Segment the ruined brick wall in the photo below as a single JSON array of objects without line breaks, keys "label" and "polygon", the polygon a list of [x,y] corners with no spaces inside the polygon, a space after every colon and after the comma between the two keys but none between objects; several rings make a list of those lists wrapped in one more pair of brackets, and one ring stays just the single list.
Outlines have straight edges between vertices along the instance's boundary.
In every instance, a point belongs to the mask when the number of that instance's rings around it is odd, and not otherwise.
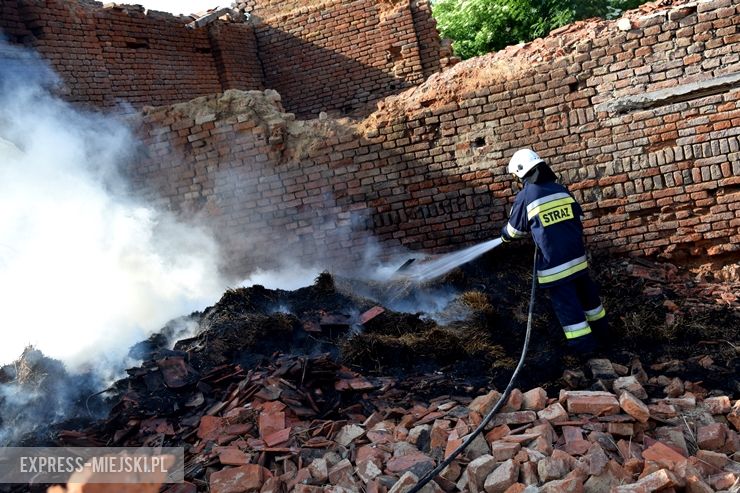
[{"label": "ruined brick wall", "polygon": [[429,0],[413,0],[411,3],[411,9],[418,40],[419,44],[420,58],[423,69],[424,77],[428,77],[442,69],[441,62],[441,40],[438,32],[436,28],[436,22],[432,15],[431,6]]},{"label": "ruined brick wall", "polygon": [[253,28],[248,24],[233,24],[213,23],[207,27],[220,83],[222,90],[233,89],[260,89],[264,88],[262,69]]},{"label": "ruined brick wall", "polygon": [[347,113],[361,107],[368,102],[422,82],[426,75],[439,70],[439,39],[431,19],[431,12],[425,1],[413,2],[398,2],[367,0],[326,0],[322,2],[293,3],[257,0],[250,2],[248,7],[255,17],[255,29],[265,76],[265,86],[280,91],[286,109],[301,116],[315,116],[322,111],[338,110]]},{"label": "ruined brick wall", "polygon": [[257,89],[262,87],[261,65],[254,63],[256,47],[252,27],[239,24],[225,24],[215,28],[186,29],[185,24],[190,20],[154,12],[145,15],[143,9],[132,6],[104,8],[98,2],[51,0],[21,0],[17,1],[0,1],[0,28],[10,41],[35,48],[51,65],[64,82],[63,94],[69,101],[89,104],[98,107],[111,107],[123,102],[134,106],[170,104],[230,88]]},{"label": "ruined brick wall", "polygon": [[107,108],[126,103],[138,109],[144,105],[166,105],[229,89],[251,89],[274,88],[281,92],[286,108],[302,116],[315,116],[321,111],[355,111],[368,102],[422,82],[426,76],[440,70],[440,42],[427,0],[400,2],[361,0],[324,0],[299,3],[271,0],[245,2],[244,7],[254,14],[254,24],[218,22],[193,30],[184,27],[191,19],[158,12],[146,12],[142,7],[126,5],[107,7],[91,0],[0,0],[0,28],[11,42],[31,46],[50,62],[65,84],[63,94],[69,101]]},{"label": "ruined brick wall", "polygon": [[334,195],[346,187],[347,175],[333,176],[333,165],[352,167],[352,157],[343,158],[341,151],[332,158],[326,145],[354,146],[357,138],[352,126],[329,120],[296,121],[290,114],[283,113],[279,95],[273,89],[262,92],[228,91],[222,95],[213,95],[170,107],[153,108],[145,112],[139,132],[147,147],[147,157],[130,170],[135,190],[147,192],[149,197],[181,216],[197,219],[213,231],[222,244],[229,266],[236,270],[269,265],[280,259],[319,259],[327,261],[339,250],[365,245],[370,232],[362,225],[358,226],[352,212],[353,204],[340,204],[341,195]]},{"label": "ruined brick wall", "polygon": [[[448,250],[497,235],[515,193],[504,166],[517,147],[531,146],[545,157],[584,206],[587,241],[591,249],[672,258],[691,256],[736,256],[740,245],[740,66],[740,7],[729,0],[710,0],[632,15],[629,21],[580,23],[538,42],[460,63],[419,87],[383,101],[379,110],[360,123],[342,120],[296,122],[280,113],[278,104],[270,115],[238,110],[197,118],[166,113],[148,116],[141,132],[161,155],[133,172],[141,184],[151,184],[166,204],[189,215],[202,214],[215,226],[237,256],[252,257],[258,249],[239,249],[240,237],[256,237],[273,258],[292,241],[299,255],[346,253],[372,235],[386,245],[429,250]],[[176,168],[160,164],[176,153]]]}]

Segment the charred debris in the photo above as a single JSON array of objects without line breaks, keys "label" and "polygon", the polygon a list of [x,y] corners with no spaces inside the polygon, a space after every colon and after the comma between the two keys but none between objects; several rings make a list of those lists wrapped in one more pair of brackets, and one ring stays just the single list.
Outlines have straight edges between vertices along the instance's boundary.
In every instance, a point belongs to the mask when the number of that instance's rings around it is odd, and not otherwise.
[{"label": "charred debris", "polygon": [[[17,363],[1,369],[4,438],[17,445],[113,446],[184,446],[186,453],[186,484],[162,491],[337,491],[405,491],[467,435],[496,400],[518,358],[525,327],[530,275],[528,259],[507,251],[511,264],[501,270],[501,257],[491,253],[425,286],[377,283],[319,274],[313,285],[290,292],[256,286],[228,290],[214,306],[176,321],[131,349],[131,356],[142,362],[101,393],[98,381],[67,375],[61,365],[29,348]],[[740,477],[738,350],[740,335],[736,284],[715,282],[667,264],[602,258],[598,274],[614,334],[613,345],[588,362],[566,353],[559,328],[546,303],[539,303],[532,344],[518,388],[485,435],[433,483],[429,491],[523,491],[528,484],[550,491],[608,491],[612,486],[657,484],[667,492],[690,483],[717,490]],[[67,409],[32,416],[39,421],[22,436],[8,434],[18,415],[32,408],[57,410],[63,401]],[[183,321],[198,325],[194,336],[170,344]],[[413,310],[429,304],[429,298],[440,300],[434,313]],[[12,397],[19,392],[29,397],[20,408]],[[248,486],[236,479],[244,474],[253,479]]]}]

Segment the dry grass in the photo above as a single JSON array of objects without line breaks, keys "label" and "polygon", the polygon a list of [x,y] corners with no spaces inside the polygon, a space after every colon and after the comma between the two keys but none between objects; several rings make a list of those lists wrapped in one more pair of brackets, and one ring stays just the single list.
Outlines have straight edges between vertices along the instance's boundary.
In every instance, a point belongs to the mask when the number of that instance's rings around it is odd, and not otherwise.
[{"label": "dry grass", "polygon": [[478,291],[465,291],[459,298],[459,302],[475,311],[486,312],[493,312],[493,308],[487,295]]}]

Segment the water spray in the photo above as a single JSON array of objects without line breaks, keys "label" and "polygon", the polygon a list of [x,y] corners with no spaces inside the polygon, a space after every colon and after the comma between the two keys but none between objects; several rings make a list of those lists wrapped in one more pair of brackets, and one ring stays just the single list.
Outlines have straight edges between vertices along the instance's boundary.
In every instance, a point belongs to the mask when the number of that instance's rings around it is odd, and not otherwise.
[{"label": "water spray", "polygon": [[416,259],[411,259],[402,265],[396,272],[396,277],[400,279],[405,279],[415,283],[421,283],[429,281],[439,277],[459,266],[469,262],[495,248],[502,244],[503,240],[499,237],[458,251],[446,254],[429,261],[412,263]]}]

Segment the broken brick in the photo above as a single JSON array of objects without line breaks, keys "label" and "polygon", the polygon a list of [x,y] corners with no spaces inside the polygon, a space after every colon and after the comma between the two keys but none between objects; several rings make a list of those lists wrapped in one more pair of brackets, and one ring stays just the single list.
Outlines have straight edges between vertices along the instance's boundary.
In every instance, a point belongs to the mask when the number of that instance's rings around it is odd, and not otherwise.
[{"label": "broken brick", "polygon": [[322,458],[317,458],[312,461],[308,466],[308,470],[313,478],[319,481],[325,482],[328,478],[328,465],[326,459]]},{"label": "broken brick", "polygon": [[522,483],[515,483],[506,489],[504,493],[523,493],[526,489],[527,487],[528,486]]},{"label": "broken brick", "polygon": [[624,389],[619,398],[619,405],[625,412],[640,422],[644,423],[648,421],[650,417],[650,411],[648,407],[630,392]]},{"label": "broken brick", "polygon": [[660,442],[657,442],[642,451],[642,457],[646,460],[650,460],[668,469],[673,469],[677,464],[686,460],[686,458],[671,448]]},{"label": "broken brick", "polygon": [[559,450],[555,450],[552,456],[544,458],[537,463],[537,468],[540,481],[544,483],[562,478],[570,472],[572,468],[573,458],[566,453]]},{"label": "broken brick", "polygon": [[245,465],[249,463],[251,459],[251,457],[236,447],[223,447],[218,450],[219,461],[225,465]]},{"label": "broken brick", "polygon": [[356,466],[357,474],[364,483],[368,483],[375,479],[378,476],[382,474],[382,466],[381,462],[377,459],[368,459],[364,461],[358,461]]},{"label": "broken brick", "polygon": [[258,425],[260,437],[264,439],[267,436],[285,429],[286,425],[284,412],[263,412],[259,414]]},{"label": "broken brick", "polygon": [[256,464],[250,464],[214,472],[210,475],[209,484],[211,493],[244,493],[259,492],[264,482],[267,478],[272,477],[270,471]]},{"label": "broken brick", "polygon": [[642,400],[647,399],[648,395],[643,386],[642,386],[634,375],[628,375],[630,376],[620,377],[615,380],[613,384],[613,389],[616,395],[621,397],[622,391],[627,391],[635,397]]},{"label": "broken brick", "polygon": [[537,413],[538,418],[541,419],[546,420],[552,423],[557,423],[565,421],[568,419],[568,414],[565,410],[560,403],[557,402],[552,404],[546,408],[542,410]]},{"label": "broken brick", "polygon": [[702,463],[712,467],[711,473],[715,473],[722,470],[729,463],[729,459],[726,454],[709,451],[700,449],[696,453],[696,457]]},{"label": "broken brick", "polygon": [[197,382],[199,375],[185,360],[185,356],[170,356],[157,360],[156,363],[162,373],[163,379],[166,385],[170,388],[178,389]]},{"label": "broken brick", "polygon": [[495,405],[501,397],[501,394],[495,389],[484,395],[476,397],[468,406],[469,410],[477,413],[481,416],[486,416]]},{"label": "broken brick", "polygon": [[406,472],[396,481],[388,493],[405,493],[411,489],[418,482],[419,478],[414,473],[410,472]]},{"label": "broken brick", "polygon": [[520,390],[515,388],[511,392],[506,402],[502,407],[500,411],[505,413],[518,411],[522,408],[523,400],[523,395]]},{"label": "broken brick", "polygon": [[608,423],[607,427],[607,431],[609,434],[621,436],[632,436],[635,434],[634,427],[633,423],[624,423],[614,422],[612,423]]},{"label": "broken brick", "polygon": [[569,473],[565,478],[558,480],[551,481],[543,485],[540,489],[540,493],[584,493],[583,477],[582,479],[578,474]]},{"label": "broken brick", "polygon": [[365,430],[361,427],[357,425],[345,425],[339,432],[335,438],[335,441],[339,444],[343,446],[347,446],[355,440],[365,434]]},{"label": "broken brick", "polygon": [[375,306],[360,315],[360,319],[359,321],[361,325],[364,325],[381,314],[385,312],[385,309],[379,306]]},{"label": "broken brick", "polygon": [[517,412],[500,413],[495,416],[493,420],[493,425],[498,426],[503,424],[512,425],[531,423],[537,419],[536,413],[532,411],[515,411]]},{"label": "broken brick", "polygon": [[678,414],[677,410],[673,405],[662,401],[657,403],[648,405],[651,416],[661,419],[668,419],[675,418]]},{"label": "broken brick", "polygon": [[621,466],[614,460],[609,460],[601,474],[593,475],[585,482],[584,487],[585,493],[600,493],[610,491],[614,487],[632,481],[631,475]]},{"label": "broken brick", "polygon": [[274,447],[287,441],[290,439],[291,428],[287,428],[275,432],[268,435],[264,437],[264,443],[269,447]]},{"label": "broken brick", "polygon": [[596,380],[614,380],[618,377],[610,360],[596,358],[594,359],[590,359],[587,363],[591,371],[592,378]]},{"label": "broken brick", "polygon": [[488,443],[482,435],[478,434],[472,441],[464,451],[462,455],[472,460],[486,454],[490,454],[490,447]]},{"label": "broken brick", "polygon": [[223,418],[212,416],[202,416],[197,434],[200,439],[206,441],[215,441],[220,433],[225,422]]},{"label": "broken brick", "polygon": [[678,378],[672,378],[671,383],[664,388],[664,392],[668,398],[676,398],[683,394],[685,390],[683,382]]},{"label": "broken brick", "polygon": [[484,486],[486,493],[503,493],[516,482],[519,475],[519,464],[510,459],[495,468],[485,479]]},{"label": "broken brick", "polygon": [[731,410],[731,406],[730,399],[726,396],[720,396],[716,397],[710,397],[705,399],[703,403],[704,408],[712,415],[721,415],[728,414]]},{"label": "broken brick", "polygon": [[511,432],[511,428],[507,425],[503,424],[505,425],[500,425],[495,427],[487,433],[486,432],[485,439],[489,442],[493,442],[502,438],[507,435]]},{"label": "broken brick", "polygon": [[408,471],[417,466],[422,465],[421,469],[426,469],[428,465],[434,467],[434,462],[429,456],[417,452],[390,459],[386,464],[386,469],[392,473],[399,474]]},{"label": "broken brick", "polygon": [[520,443],[515,443],[503,441],[496,441],[491,444],[490,450],[490,454],[496,462],[503,462],[514,457],[521,448]]},{"label": "broken brick", "polygon": [[740,431],[740,399],[738,399],[732,407],[731,412],[727,415],[727,419],[733,426],[736,430]]},{"label": "broken brick", "polygon": [[490,455],[483,455],[470,462],[467,468],[468,481],[467,485],[471,493],[479,493],[483,491],[485,481],[489,474],[494,470],[497,462],[495,458]]},{"label": "broken brick", "polygon": [[343,459],[328,470],[328,477],[329,481],[332,485],[344,487],[350,489],[356,489],[355,481],[353,480],[354,468],[351,462],[347,459]]},{"label": "broken brick", "polygon": [[441,477],[448,481],[453,482],[457,481],[460,477],[462,472],[462,468],[459,462],[454,460],[449,464],[440,472],[439,477]]},{"label": "broken brick", "polygon": [[669,471],[662,469],[644,477],[635,483],[627,485],[618,486],[613,489],[614,493],[639,493],[656,491],[677,485],[676,479]]},{"label": "broken brick", "polygon": [[711,486],[717,491],[728,490],[734,486],[738,483],[738,478],[735,473],[729,472],[720,472],[712,475],[707,478],[707,483]]},{"label": "broken brick", "polygon": [[524,410],[537,411],[543,410],[547,405],[547,393],[543,388],[539,387],[523,393],[522,398],[522,406]]},{"label": "broken brick", "polygon": [[537,465],[530,461],[520,464],[520,475],[521,479],[525,484],[530,485],[535,485],[539,484],[539,478],[537,470]]},{"label": "broken brick", "polygon": [[685,486],[686,493],[713,493],[715,489],[713,489],[700,478],[696,476],[691,476],[686,479],[686,488]]},{"label": "broken brick", "polygon": [[700,426],[697,430],[696,438],[698,446],[702,449],[709,450],[717,450],[723,447],[726,439],[726,426],[720,423],[714,423],[704,426]]},{"label": "broken brick", "polygon": [[567,393],[567,408],[569,413],[580,414],[589,414],[599,416],[619,413],[619,404],[614,395],[606,392],[594,391],[575,391]]}]

